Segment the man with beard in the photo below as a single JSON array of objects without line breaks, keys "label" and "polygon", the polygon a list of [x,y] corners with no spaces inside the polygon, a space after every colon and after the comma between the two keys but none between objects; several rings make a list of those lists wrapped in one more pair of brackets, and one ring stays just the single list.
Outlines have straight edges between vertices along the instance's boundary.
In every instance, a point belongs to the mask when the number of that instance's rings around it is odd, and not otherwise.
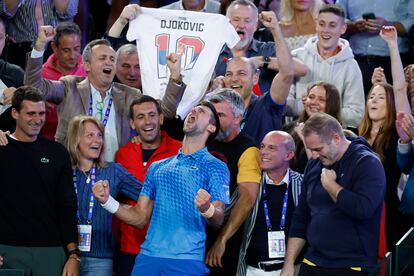
[{"label": "man with beard", "polygon": [[227,165],[230,171],[230,206],[226,207],[225,223],[222,229],[207,228],[207,249],[206,262],[211,268],[211,275],[236,275],[239,251],[243,235],[243,227],[241,227],[255,204],[260,184],[261,174],[259,163],[259,151],[254,140],[241,131],[240,126],[244,111],[244,103],[242,97],[236,92],[230,89],[223,89],[209,99],[213,104],[217,111],[220,121],[220,131],[214,142],[208,147],[210,152],[224,161]]},{"label": "man with beard", "polygon": [[[123,166],[141,182],[144,183],[146,174],[151,164],[156,161],[176,155],[182,143],[171,138],[165,131],[161,131],[161,127],[164,121],[164,119],[159,102],[150,96],[144,95],[141,98],[134,100],[130,106],[130,122],[131,128],[135,130],[139,136],[139,143],[129,142],[118,150],[115,160]],[[118,260],[118,266],[117,275],[131,275],[136,256],[140,252],[140,247],[144,240],[148,228],[147,224],[144,229],[139,229],[121,222],[120,229],[120,250]],[[129,198],[124,200],[128,204],[134,206],[137,202]]]},{"label": "man with beard", "polygon": [[141,247],[141,251],[136,260],[132,275],[204,275],[209,272],[204,263],[205,243],[205,227],[207,223],[216,226],[220,226],[224,218],[224,208],[228,201],[228,193],[229,173],[226,165],[210,154],[205,146],[208,139],[214,139],[220,128],[219,119],[213,105],[208,102],[203,102],[191,110],[185,121],[183,130],[185,134],[182,146],[177,155],[152,164],[147,172],[145,183],[137,203],[134,207],[129,208],[122,206],[109,195],[109,186],[107,182],[96,183],[93,188],[94,194],[103,207],[126,223],[142,228],[151,220],[146,238]]},{"label": "man with beard", "polygon": [[300,252],[307,242],[309,246],[299,272],[299,276],[312,275],[367,275],[377,261],[381,214],[386,183],[384,170],[380,160],[364,138],[356,138],[351,141],[345,138],[341,124],[333,117],[325,113],[319,113],[314,115],[306,121],[302,132],[306,148],[311,152],[311,159],[307,164],[303,179],[302,191],[290,225],[288,242],[283,269],[280,275],[287,276],[294,276],[294,262]]}]

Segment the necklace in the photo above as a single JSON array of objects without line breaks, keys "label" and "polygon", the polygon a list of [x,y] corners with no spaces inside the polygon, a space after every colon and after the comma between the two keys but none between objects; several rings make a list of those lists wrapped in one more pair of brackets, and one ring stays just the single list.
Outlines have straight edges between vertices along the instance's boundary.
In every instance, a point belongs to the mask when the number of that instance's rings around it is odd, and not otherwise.
[{"label": "necklace", "polygon": [[86,178],[86,184],[89,184],[91,180],[91,174],[92,170],[90,170],[88,174],[86,172],[82,171],[83,175],[84,174]]}]

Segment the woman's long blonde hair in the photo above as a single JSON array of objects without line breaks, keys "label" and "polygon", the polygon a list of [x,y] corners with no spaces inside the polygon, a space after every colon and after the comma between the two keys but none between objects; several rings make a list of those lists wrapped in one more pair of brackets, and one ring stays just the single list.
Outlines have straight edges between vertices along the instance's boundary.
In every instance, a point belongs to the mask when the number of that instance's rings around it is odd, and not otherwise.
[{"label": "woman's long blonde hair", "polygon": [[[294,15],[294,11],[291,5],[291,0],[281,0],[279,17],[281,22],[288,23],[292,21]],[[314,5],[313,6],[310,10],[311,13],[313,18],[316,19],[318,16],[320,8],[324,5],[323,1],[321,0],[312,0],[314,1]]]}]

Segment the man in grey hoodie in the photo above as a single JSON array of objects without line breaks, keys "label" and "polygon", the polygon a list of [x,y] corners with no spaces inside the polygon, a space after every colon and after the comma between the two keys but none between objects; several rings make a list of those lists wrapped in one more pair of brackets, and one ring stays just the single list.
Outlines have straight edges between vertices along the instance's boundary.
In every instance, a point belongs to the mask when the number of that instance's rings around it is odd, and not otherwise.
[{"label": "man in grey hoodie", "polygon": [[288,115],[297,116],[303,109],[302,99],[306,94],[308,85],[317,81],[324,81],[329,82],[336,86],[340,92],[342,109],[341,114],[344,121],[344,125],[349,128],[357,128],[364,113],[364,104],[365,102],[362,75],[348,42],[340,37],[346,30],[346,26],[343,9],[335,5],[325,5],[320,11],[317,19],[316,30],[317,36],[309,39],[303,48],[299,48],[292,52],[292,56],[301,60],[308,68],[308,73],[302,77],[296,78],[292,86],[288,97],[287,104],[289,106]]}]

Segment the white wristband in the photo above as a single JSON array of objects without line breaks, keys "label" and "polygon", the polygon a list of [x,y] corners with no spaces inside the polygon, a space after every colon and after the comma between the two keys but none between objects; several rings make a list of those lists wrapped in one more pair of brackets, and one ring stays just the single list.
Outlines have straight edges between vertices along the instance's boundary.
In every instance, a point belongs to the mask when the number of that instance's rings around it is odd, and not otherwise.
[{"label": "white wristband", "polygon": [[105,204],[101,204],[102,207],[106,210],[112,214],[113,214],[118,210],[120,205],[118,201],[116,200],[111,196],[109,196],[108,200]]},{"label": "white wristband", "polygon": [[210,205],[207,211],[203,213],[204,212],[200,212],[202,216],[208,219],[212,217],[214,215],[215,209],[214,205],[210,203]]}]

